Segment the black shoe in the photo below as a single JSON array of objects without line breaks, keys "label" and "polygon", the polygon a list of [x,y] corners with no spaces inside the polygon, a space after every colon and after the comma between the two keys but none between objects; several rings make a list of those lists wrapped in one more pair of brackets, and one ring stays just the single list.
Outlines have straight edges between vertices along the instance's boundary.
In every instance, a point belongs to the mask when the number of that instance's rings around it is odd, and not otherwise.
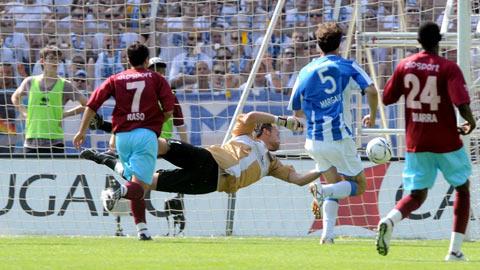
[{"label": "black shoe", "polygon": [[462,252],[460,251],[455,252],[451,251],[445,258],[445,261],[468,261],[468,260]]},{"label": "black shoe", "polygon": [[96,150],[92,149],[86,149],[82,151],[81,150],[80,157],[80,158],[89,160],[93,160],[94,157],[97,152]]},{"label": "black shoe", "polygon": [[154,239],[150,236],[143,233],[139,233],[138,236],[138,240],[143,241],[150,241]]},{"label": "black shoe", "polygon": [[116,155],[116,151],[109,149],[107,151],[103,152],[103,154],[108,155],[114,158],[118,158],[117,153]]},{"label": "black shoe", "polygon": [[94,161],[98,164],[105,165],[110,165],[107,163],[111,163],[115,164],[116,162],[115,158],[108,154],[101,153],[93,149],[84,149],[80,154],[80,158]]}]

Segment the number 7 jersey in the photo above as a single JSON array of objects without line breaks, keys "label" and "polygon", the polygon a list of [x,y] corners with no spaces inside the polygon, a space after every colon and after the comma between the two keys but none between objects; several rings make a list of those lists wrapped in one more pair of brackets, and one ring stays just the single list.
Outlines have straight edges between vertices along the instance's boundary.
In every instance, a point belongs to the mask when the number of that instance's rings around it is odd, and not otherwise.
[{"label": "number 7 jersey", "polygon": [[383,99],[383,103],[387,105],[397,102],[401,96],[405,95],[405,112],[407,152],[426,152],[443,153],[457,150],[463,145],[457,130],[457,124],[454,106],[457,106],[470,103],[470,100],[464,78],[460,69],[455,63],[432,53],[423,51],[402,60],[396,68],[393,75],[385,85]]},{"label": "number 7 jersey", "polygon": [[87,104],[92,110],[96,111],[109,97],[115,97],[115,107],[112,113],[112,133],[129,131],[138,128],[144,128],[152,130],[159,136],[161,132],[161,128],[164,121],[164,112],[173,111],[175,98],[169,85],[165,79],[157,73],[144,69],[130,69],[111,76],[105,81],[94,91]]}]

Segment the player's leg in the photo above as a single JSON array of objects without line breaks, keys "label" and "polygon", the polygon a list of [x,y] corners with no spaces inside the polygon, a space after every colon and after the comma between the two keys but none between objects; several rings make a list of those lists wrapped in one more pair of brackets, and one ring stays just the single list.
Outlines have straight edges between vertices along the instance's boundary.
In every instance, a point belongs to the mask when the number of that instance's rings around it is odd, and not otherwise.
[{"label": "player's leg", "polygon": [[138,234],[140,240],[150,240],[151,238],[146,226],[144,191],[152,184],[154,168],[156,163],[158,144],[156,135],[153,131],[146,129],[136,129],[129,132],[119,133],[116,137],[117,151],[124,168],[123,174],[128,181],[125,185],[121,185],[120,190],[122,197],[131,200],[131,208],[137,228]]},{"label": "player's leg", "polygon": [[[173,151],[173,147],[169,157],[172,159],[180,159],[189,160],[190,163],[188,168],[165,170],[158,170],[154,178],[152,185],[152,190],[167,192],[190,194],[204,194],[213,192],[217,190],[218,180],[218,164],[210,152],[203,148],[191,146],[188,152],[182,151]],[[194,155],[194,159],[190,158]]]},{"label": "player's leg", "polygon": [[189,169],[193,169],[197,168],[201,164],[203,164],[202,159],[207,158],[211,159],[211,153],[204,149],[205,148],[198,147],[182,141],[174,139],[167,139],[159,138],[159,156],[164,159],[176,166],[180,168]]},{"label": "player's leg", "polygon": [[420,190],[412,190],[410,194],[403,198],[396,204],[395,208],[390,211],[385,217],[381,219],[378,225],[377,232],[376,244],[377,252],[381,255],[385,256],[389,253],[390,242],[395,225],[401,221],[404,218],[410,215],[410,213],[414,211],[420,207],[423,203],[427,197],[428,189],[422,189]]},{"label": "player's leg", "polygon": [[426,198],[428,193],[428,189],[433,186],[437,173],[437,168],[435,158],[433,154],[428,152],[416,153],[411,153],[407,152],[405,156],[405,164],[403,172],[403,186],[404,190],[411,190],[411,193],[400,200],[392,210],[383,218],[379,222],[377,234],[376,247],[379,254],[384,256],[388,254],[389,250],[391,236],[394,226],[404,218],[408,216],[422,205]]},{"label": "player's leg", "polygon": [[124,197],[130,200],[130,204],[135,224],[137,228],[138,236],[139,240],[150,240],[152,239],[147,227],[146,216],[146,204],[144,198],[144,193],[148,188],[141,180],[134,175],[131,181],[126,183],[127,191]]},{"label": "player's leg", "polygon": [[[124,169],[122,163],[116,158],[111,155],[104,153],[99,152],[94,149],[85,149],[80,153],[80,157],[84,159],[91,160],[99,164],[104,165],[108,167],[116,172],[125,179],[124,173]],[[170,149],[166,139],[160,138],[158,140],[158,155],[162,155],[167,153]],[[116,142],[115,136],[111,136],[109,144],[112,149],[116,147]]]},{"label": "player's leg", "polygon": [[360,159],[356,151],[355,143],[350,139],[346,139],[341,141],[329,142],[322,142],[317,145],[317,152],[313,156],[317,163],[317,170],[323,171],[322,175],[326,181],[328,183],[320,187],[324,197],[329,197],[337,199],[341,199],[350,196],[360,195],[365,191],[366,179],[363,171],[363,167]]},{"label": "player's leg", "polygon": [[449,249],[447,256],[445,258],[446,261],[463,261],[467,260],[461,249],[465,235],[469,219],[470,200],[469,181],[462,185],[455,188],[456,192],[454,204],[454,209],[453,230],[451,234],[451,237]]},{"label": "player's leg", "polygon": [[352,171],[344,171],[344,180],[337,178],[337,183],[332,183],[334,179],[326,181],[331,184],[323,185],[324,189],[324,194],[326,197],[323,207],[323,229],[321,242],[324,244],[332,243],[335,236],[334,230],[338,214],[339,205],[338,202],[339,200],[347,197],[360,195],[365,192],[366,178],[363,171],[352,177],[348,176],[348,174],[353,174],[357,169],[362,169],[360,161],[355,162],[355,159],[350,159],[350,164],[358,163],[356,169]]},{"label": "player's leg", "polygon": [[[350,196],[362,194],[365,188],[366,181],[361,161],[356,152],[356,148],[353,140],[349,139],[332,142],[316,142],[312,145],[305,146],[317,162],[317,169],[321,171],[328,166],[330,167],[322,173],[327,183],[326,185],[315,184],[311,185],[311,191],[314,190],[317,194],[317,201],[324,198],[323,203],[318,204],[322,205],[323,215],[323,229],[321,243],[333,243],[334,235],[334,229],[339,207],[338,200]],[[313,205],[315,208],[315,199]],[[346,176],[346,180],[342,175]],[[359,190],[359,183],[361,188]]]},{"label": "player's leg", "polygon": [[333,239],[335,238],[334,229],[336,224],[336,220],[338,215],[339,204],[339,200],[351,196],[362,195],[365,189],[363,184],[357,184],[360,183],[365,183],[366,181],[363,171],[355,177],[347,177],[346,180],[341,180],[335,183],[324,185],[324,192],[325,200],[323,204],[323,228],[321,242],[323,244],[333,243]]},{"label": "player's leg", "polygon": [[80,154],[80,158],[81,158],[94,161],[98,164],[105,165],[119,174],[123,176],[123,167],[119,161],[114,157],[111,155],[104,153],[99,152],[94,149],[84,149]]},{"label": "player's leg", "polygon": [[439,168],[447,182],[453,186],[454,186],[456,191],[454,205],[454,210],[453,227],[449,249],[448,253],[445,260],[450,261],[462,261],[466,259],[461,250],[461,248],[469,219],[470,201],[469,181],[468,180],[472,172],[471,163],[463,147],[461,149],[449,153],[437,154],[438,158]]},{"label": "player's leg", "polygon": [[[322,172],[322,176],[326,179],[335,179],[338,175],[336,168],[333,167],[329,161],[324,158],[329,154],[324,153],[329,149],[324,149],[323,142],[315,141],[307,139],[305,145],[305,149],[311,158],[315,161],[316,169],[317,171]],[[309,185],[309,190],[313,197],[312,204],[312,211],[316,219],[321,219],[324,200],[325,198],[323,193],[323,189],[321,183],[316,183],[314,182]]]},{"label": "player's leg", "polygon": [[[178,167],[190,170],[209,165],[204,163],[209,163],[217,165],[210,152],[201,147],[197,147],[181,141],[175,140],[169,140],[162,138],[158,138],[158,155]],[[93,149],[86,149],[81,152],[80,157],[86,159],[91,160],[99,164],[105,165],[116,172],[124,178],[124,169],[121,161],[107,154],[101,153]],[[169,175],[177,170],[170,170],[170,173],[166,173]],[[182,192],[180,191],[166,191],[169,192]],[[165,178],[171,179],[170,175]],[[156,189],[154,184],[152,190]],[[217,169],[214,170],[218,174]]]},{"label": "player's leg", "polygon": [[333,244],[335,236],[334,230],[336,223],[336,219],[338,215],[339,203],[337,199],[331,197],[327,197],[324,201],[322,209],[323,213],[323,220],[322,218],[323,228],[322,233],[320,241],[321,244]]}]

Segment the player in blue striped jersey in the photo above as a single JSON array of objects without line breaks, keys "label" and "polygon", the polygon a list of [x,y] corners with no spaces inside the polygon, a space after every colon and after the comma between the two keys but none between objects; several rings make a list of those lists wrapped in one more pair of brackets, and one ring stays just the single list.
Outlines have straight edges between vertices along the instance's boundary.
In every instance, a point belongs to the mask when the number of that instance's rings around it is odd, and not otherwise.
[{"label": "player in blue striped jersey", "polygon": [[316,32],[317,42],[323,53],[321,57],[313,60],[301,70],[292,91],[289,108],[295,112],[295,116],[306,118],[307,128],[307,137],[305,145],[305,149],[316,162],[317,169],[321,172],[327,183],[326,185],[311,183],[310,190],[314,196],[312,209],[317,218],[323,217],[323,229],[321,243],[333,243],[334,235],[334,228],[339,207],[338,200],[350,196],[362,195],[365,190],[366,182],[365,174],[352,137],[350,102],[352,92],[358,89],[367,94],[370,113],[363,118],[363,123],[370,128],[374,126],[378,101],[378,93],[370,78],[356,62],[342,58],[339,54],[339,46],[343,35],[342,30],[338,24],[332,22],[320,24]]}]

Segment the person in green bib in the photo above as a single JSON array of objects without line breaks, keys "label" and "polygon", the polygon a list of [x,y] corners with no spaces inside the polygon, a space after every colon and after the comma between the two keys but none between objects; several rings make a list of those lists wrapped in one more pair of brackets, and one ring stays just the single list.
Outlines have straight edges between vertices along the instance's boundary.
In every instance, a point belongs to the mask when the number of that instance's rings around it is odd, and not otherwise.
[{"label": "person in green bib", "polygon": [[[12,96],[12,102],[20,113],[20,117],[26,119],[25,130],[24,153],[64,153],[64,131],[62,125],[63,118],[77,115],[84,111],[84,107],[87,102],[87,98],[78,90],[73,86],[71,82],[57,75],[57,70],[62,54],[58,47],[52,46],[47,46],[40,51],[40,62],[43,68],[43,73],[37,76],[30,76],[24,79]],[[70,100],[81,104],[64,112],[64,105]],[[28,96],[28,102],[26,107],[22,103],[22,96]]]}]

